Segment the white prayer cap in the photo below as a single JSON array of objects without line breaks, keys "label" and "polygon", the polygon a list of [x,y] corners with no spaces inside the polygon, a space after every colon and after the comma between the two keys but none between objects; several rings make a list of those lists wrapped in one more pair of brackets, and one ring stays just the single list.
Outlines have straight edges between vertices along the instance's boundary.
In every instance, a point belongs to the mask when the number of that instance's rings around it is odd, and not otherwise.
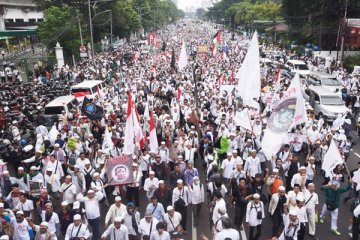
[{"label": "white prayer cap", "polygon": [[257,193],[256,192],[253,196],[254,199],[260,199],[260,195]]},{"label": "white prayer cap", "polygon": [[4,203],[0,203],[0,208],[3,208],[4,207]]},{"label": "white prayer cap", "polygon": [[42,222],[41,222],[40,226],[43,227],[48,227],[48,222],[44,221]]},{"label": "white prayer cap", "polygon": [[279,169],[275,168],[273,169],[273,173],[279,173]]},{"label": "white prayer cap", "polygon": [[304,196],[302,195],[298,195],[296,198],[297,201],[304,201]]},{"label": "white prayer cap", "polygon": [[52,172],[55,170],[53,168],[49,167],[45,170],[47,171]]},{"label": "white prayer cap", "polygon": [[171,205],[167,207],[167,211],[171,211],[174,210],[173,205],[172,207]]},{"label": "white prayer cap", "polygon": [[60,204],[63,206],[68,206],[68,202],[66,201],[64,201]]},{"label": "white prayer cap", "polygon": [[160,179],[159,184],[164,184],[164,182],[165,181],[161,180]]},{"label": "white prayer cap", "polygon": [[285,191],[286,190],[284,186],[280,186],[278,189],[281,191]]},{"label": "white prayer cap", "polygon": [[243,165],[243,161],[241,160],[237,160],[236,164],[239,165]]},{"label": "white prayer cap", "polygon": [[93,177],[96,177],[101,175],[97,172],[96,171],[93,175]]},{"label": "white prayer cap", "polygon": [[178,179],[177,182],[177,184],[183,184],[183,180],[182,179]]},{"label": "white prayer cap", "polygon": [[155,172],[154,171],[150,171],[149,174],[150,175],[155,175]]},{"label": "white prayer cap", "polygon": [[22,211],[17,211],[16,214],[24,215],[24,212]]},{"label": "white prayer cap", "polygon": [[115,202],[117,202],[121,201],[121,197],[120,196],[116,196],[115,198]]},{"label": "white prayer cap", "polygon": [[258,151],[254,149],[250,151],[252,152],[250,153],[256,152]]},{"label": "white prayer cap", "polygon": [[80,214],[76,214],[76,216],[75,214],[73,220],[81,220],[81,215]]},{"label": "white prayer cap", "polygon": [[53,147],[59,148],[60,146],[61,145],[57,143],[53,145],[55,146]]},{"label": "white prayer cap", "polygon": [[18,167],[19,172],[20,171],[24,171],[24,168],[22,167]]},{"label": "white prayer cap", "polygon": [[237,155],[237,150],[233,150],[232,153],[236,153]]},{"label": "white prayer cap", "polygon": [[290,210],[289,214],[293,216],[297,216],[297,211],[293,209],[294,210]]},{"label": "white prayer cap", "polygon": [[232,155],[231,151],[230,153],[229,151],[227,154],[228,157],[231,157]]},{"label": "white prayer cap", "polygon": [[0,237],[0,240],[9,240],[10,239],[9,236],[5,235],[4,235]]},{"label": "white prayer cap", "polygon": [[30,170],[37,170],[36,166],[32,166],[31,165]]},{"label": "white prayer cap", "polygon": [[91,189],[86,192],[89,194],[91,194],[96,193]]},{"label": "white prayer cap", "polygon": [[301,170],[306,170],[306,167],[305,166],[301,166],[300,169]]},{"label": "white prayer cap", "polygon": [[161,145],[165,145],[165,141],[161,141]]},{"label": "white prayer cap", "polygon": [[74,165],[74,168],[78,168],[79,170],[79,166],[78,165]]},{"label": "white prayer cap", "polygon": [[121,222],[122,221],[121,217],[118,216],[114,218],[114,222]]}]

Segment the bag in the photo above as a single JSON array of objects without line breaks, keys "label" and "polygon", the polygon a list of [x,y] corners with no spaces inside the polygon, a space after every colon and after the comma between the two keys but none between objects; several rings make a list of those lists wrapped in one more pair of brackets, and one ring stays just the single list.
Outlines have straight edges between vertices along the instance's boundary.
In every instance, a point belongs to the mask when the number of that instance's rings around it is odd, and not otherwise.
[{"label": "bag", "polygon": [[185,202],[182,198],[179,198],[174,204],[175,209],[177,209],[185,207],[186,203]]},{"label": "bag", "polygon": [[142,238],[144,240],[150,240],[150,236],[148,235],[143,235]]},{"label": "bag", "polygon": [[337,208],[335,208],[335,204],[334,203],[330,201],[326,201],[326,206],[328,211],[333,211]]},{"label": "bag", "polygon": [[291,236],[285,236],[285,240],[293,240],[295,239]]},{"label": "bag", "polygon": [[262,219],[262,213],[263,212],[259,211],[257,213],[257,219],[260,220]]}]

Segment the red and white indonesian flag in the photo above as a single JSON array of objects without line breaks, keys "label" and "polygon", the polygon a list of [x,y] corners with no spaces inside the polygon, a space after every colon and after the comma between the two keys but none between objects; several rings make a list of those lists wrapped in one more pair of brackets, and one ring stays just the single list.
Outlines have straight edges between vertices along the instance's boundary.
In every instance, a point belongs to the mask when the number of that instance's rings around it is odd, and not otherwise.
[{"label": "red and white indonesian flag", "polygon": [[158,147],[158,143],[156,134],[155,121],[152,110],[150,113],[150,132],[149,136],[150,138],[149,145],[150,151],[157,151]]},{"label": "red and white indonesian flag", "polygon": [[332,172],[335,167],[340,164],[343,164],[343,159],[336,144],[334,140],[333,139],[329,147],[329,148],[324,157],[324,160],[322,166],[322,170],[326,171],[325,172],[325,176],[331,178],[332,176]]},{"label": "red and white indonesian flag", "polygon": [[144,143],[145,138],[144,137],[139,120],[136,109],[132,101],[132,96],[130,91],[129,90],[128,95],[127,120],[126,119],[124,146],[123,153],[126,155],[133,154],[135,151],[136,145],[134,144],[140,144],[140,149]]}]

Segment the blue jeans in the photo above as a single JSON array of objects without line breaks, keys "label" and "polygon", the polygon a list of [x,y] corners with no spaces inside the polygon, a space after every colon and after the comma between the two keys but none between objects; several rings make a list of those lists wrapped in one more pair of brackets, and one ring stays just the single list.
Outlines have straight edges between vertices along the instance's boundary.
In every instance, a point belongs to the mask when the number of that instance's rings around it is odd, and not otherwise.
[{"label": "blue jeans", "polygon": [[92,238],[93,240],[97,240],[100,239],[99,236],[100,218],[98,217],[99,218],[92,219],[88,219],[88,222],[92,229]]}]

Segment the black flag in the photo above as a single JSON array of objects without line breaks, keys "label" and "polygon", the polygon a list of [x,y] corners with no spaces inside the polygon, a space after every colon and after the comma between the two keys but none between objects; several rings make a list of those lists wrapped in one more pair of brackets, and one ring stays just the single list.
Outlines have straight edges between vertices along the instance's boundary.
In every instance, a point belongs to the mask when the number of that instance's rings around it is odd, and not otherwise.
[{"label": "black flag", "polygon": [[184,115],[181,109],[178,110],[180,111],[179,118],[179,123],[181,129],[182,127],[185,131],[185,127],[186,123]]},{"label": "black flag", "polygon": [[81,113],[87,116],[90,120],[98,120],[102,119],[103,115],[103,108],[100,106],[93,104],[85,95],[83,103],[81,110],[83,112]]},{"label": "black flag", "polygon": [[175,68],[175,56],[174,47],[172,50],[172,55],[170,65],[171,68]]}]

